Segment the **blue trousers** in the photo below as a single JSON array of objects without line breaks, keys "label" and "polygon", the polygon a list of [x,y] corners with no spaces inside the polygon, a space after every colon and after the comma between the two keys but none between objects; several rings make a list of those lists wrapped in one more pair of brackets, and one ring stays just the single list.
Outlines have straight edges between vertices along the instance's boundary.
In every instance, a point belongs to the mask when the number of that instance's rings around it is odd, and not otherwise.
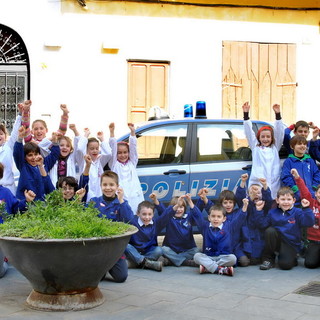
[{"label": "blue trousers", "polygon": [[163,253],[162,248],[158,246],[154,247],[150,250],[149,251],[144,253],[140,253],[133,245],[129,244],[128,244],[126,249],[125,252],[126,255],[129,260],[133,261],[136,265],[140,265],[143,261],[146,258],[152,260],[157,260]]},{"label": "blue trousers", "polygon": [[169,247],[165,246],[162,246],[163,254],[163,256],[167,258],[176,266],[181,266],[181,265],[185,260],[189,260],[193,259],[194,255],[198,252],[200,252],[199,248],[196,247],[192,248],[180,253],[177,253]]},{"label": "blue trousers", "polygon": [[122,256],[110,270],[108,271],[111,277],[112,278],[107,277],[106,280],[110,280],[119,283],[125,282],[128,276],[128,266],[127,264],[125,255],[122,255]]}]

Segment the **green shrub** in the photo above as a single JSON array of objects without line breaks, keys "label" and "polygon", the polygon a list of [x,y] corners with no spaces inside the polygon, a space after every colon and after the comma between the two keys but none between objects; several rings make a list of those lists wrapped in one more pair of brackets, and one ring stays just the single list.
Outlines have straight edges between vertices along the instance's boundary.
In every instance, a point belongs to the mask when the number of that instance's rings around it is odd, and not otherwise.
[{"label": "green shrub", "polygon": [[91,204],[86,208],[78,199],[69,201],[64,200],[62,194],[58,189],[45,196],[45,201],[36,201],[28,205],[27,211],[22,214],[19,213],[14,216],[3,216],[4,223],[0,225],[0,236],[17,237],[39,239],[71,239],[80,238],[103,237],[112,236],[122,234],[130,229],[130,225],[120,222],[116,222],[103,218],[98,217],[99,211]]}]

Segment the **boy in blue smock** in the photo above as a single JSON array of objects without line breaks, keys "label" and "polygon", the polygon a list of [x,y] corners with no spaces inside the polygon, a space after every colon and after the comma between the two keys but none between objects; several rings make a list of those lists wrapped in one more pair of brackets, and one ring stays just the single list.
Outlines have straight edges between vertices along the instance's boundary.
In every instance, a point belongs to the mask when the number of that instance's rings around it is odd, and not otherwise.
[{"label": "boy in blue smock", "polygon": [[[130,222],[133,218],[133,213],[128,203],[124,198],[124,194],[123,189],[119,187],[119,183],[118,176],[115,172],[108,170],[103,173],[101,177],[100,184],[102,192],[102,196],[96,197],[91,198],[89,202],[94,202],[95,207],[99,209],[100,212],[99,217],[109,219],[113,221]],[[128,273],[128,268],[124,253],[119,259],[115,265],[108,271],[110,275],[112,280],[116,282],[123,282],[127,279]],[[108,280],[108,276],[103,277]]]},{"label": "boy in blue smock", "polygon": [[274,267],[276,255],[278,252],[278,264],[281,270],[289,270],[297,265],[297,255],[301,250],[302,245],[301,240],[301,228],[306,227],[312,227],[316,221],[312,210],[309,206],[310,202],[303,198],[301,202],[302,208],[294,207],[295,200],[293,191],[288,187],[281,187],[278,192],[276,200],[278,207],[270,210],[266,216],[263,211],[264,202],[259,200],[256,204],[256,215],[258,224],[263,228],[266,228],[265,233],[265,245],[262,256],[263,263],[259,266],[261,270],[267,270]]},{"label": "boy in blue smock", "polygon": [[162,248],[158,244],[157,237],[163,228],[167,226],[170,221],[175,214],[182,202],[182,198],[180,197],[175,206],[169,205],[161,215],[155,218],[154,215],[154,204],[148,201],[141,202],[138,206],[137,214],[130,223],[138,228],[138,232],[131,236],[131,238],[125,252],[128,260],[136,266],[136,267],[149,269],[157,271],[162,271],[163,261],[157,261],[163,254]]},{"label": "boy in blue smock", "polygon": [[[233,254],[232,241],[232,235],[238,232],[245,220],[248,203],[248,199],[243,199],[243,205],[241,210],[237,216],[232,221],[227,220],[225,208],[221,205],[215,205],[210,208],[207,221],[203,219],[202,214],[199,209],[195,206],[195,219],[203,238],[203,253],[196,253],[194,257],[195,262],[200,265],[199,273],[210,273],[233,276],[233,265],[235,265],[237,261],[237,257]],[[192,209],[194,206],[189,193],[186,197],[187,202]]]},{"label": "boy in blue smock", "polygon": [[[170,220],[166,227],[166,230],[162,246],[163,255],[162,260],[164,266],[174,265],[175,267],[184,266],[199,267],[193,260],[194,254],[200,251],[195,242],[193,234],[193,229],[192,225],[194,224],[193,215],[193,209],[187,210],[186,200],[182,199],[174,215]],[[161,215],[166,209],[164,205],[158,201],[156,194],[152,193],[150,197],[153,201],[157,209],[158,215]],[[174,206],[178,204],[179,198],[177,196],[172,198],[169,204],[170,205]]]}]

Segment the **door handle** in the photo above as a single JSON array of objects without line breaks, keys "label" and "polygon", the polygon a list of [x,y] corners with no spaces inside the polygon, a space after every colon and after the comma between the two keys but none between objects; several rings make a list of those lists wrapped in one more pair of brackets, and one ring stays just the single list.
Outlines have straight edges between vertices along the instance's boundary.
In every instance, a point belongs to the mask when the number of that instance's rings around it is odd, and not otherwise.
[{"label": "door handle", "polygon": [[252,165],[248,165],[244,167],[241,169],[244,170],[250,171],[252,169]]},{"label": "door handle", "polygon": [[186,170],[170,170],[162,173],[165,175],[176,174],[182,175],[180,174],[186,174]]}]

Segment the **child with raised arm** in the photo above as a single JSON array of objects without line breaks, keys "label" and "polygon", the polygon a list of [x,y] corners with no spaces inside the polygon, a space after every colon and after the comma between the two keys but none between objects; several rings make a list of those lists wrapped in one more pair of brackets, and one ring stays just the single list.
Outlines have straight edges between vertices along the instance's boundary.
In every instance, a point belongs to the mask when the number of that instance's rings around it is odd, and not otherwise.
[{"label": "child with raised arm", "polygon": [[[25,142],[34,142],[38,144],[42,155],[45,156],[49,153],[52,145],[52,141],[46,137],[47,131],[48,133],[48,128],[46,123],[43,119],[38,119],[32,122],[32,126],[30,131],[30,108],[32,103],[31,100],[26,100],[23,104],[22,124],[26,129],[25,139],[24,137]],[[63,113],[62,114],[59,127],[57,132],[58,136],[64,135],[66,133],[67,129],[68,120],[69,116],[68,117],[69,110],[65,104],[61,104],[60,107]]]},{"label": "child with raised arm", "polygon": [[112,157],[109,163],[109,167],[114,171],[118,173],[119,177],[120,184],[124,190],[125,195],[125,199],[127,199],[134,213],[136,214],[139,203],[143,201],[144,199],[143,193],[141,187],[136,168],[138,161],[137,143],[137,139],[135,135],[135,129],[134,124],[128,122],[128,126],[130,130],[129,143],[122,141],[117,143],[117,141],[114,135],[115,127],[115,123],[110,123],[109,127],[110,133],[110,145],[112,152]]},{"label": "child with raised arm", "polygon": [[291,169],[291,173],[295,180],[300,192],[301,198],[306,199],[310,202],[310,207],[312,208],[315,219],[315,224],[311,227],[307,228],[307,244],[306,249],[304,253],[305,262],[304,263],[305,267],[310,268],[316,268],[320,266],[320,185],[318,185],[315,191],[315,197],[313,198],[309,190],[306,186],[303,180],[296,169]]},{"label": "child with raised arm", "polygon": [[[119,187],[119,182],[118,175],[114,172],[107,170],[102,174],[100,182],[100,186],[102,191],[102,196],[90,198],[90,202],[93,202],[95,206],[100,212],[99,217],[109,219],[113,221],[131,222],[133,218],[133,213],[128,203],[124,198],[124,194],[122,188]],[[119,282],[123,282],[127,279],[128,273],[128,267],[124,253],[112,268],[108,272],[103,279]]]},{"label": "child with raised arm", "polygon": [[301,198],[299,190],[293,177],[291,173],[291,169],[296,169],[301,177],[304,181],[313,198],[314,196],[314,188],[320,184],[320,172],[314,160],[310,156],[309,154],[306,154],[307,146],[307,141],[305,137],[299,136],[294,136],[290,141],[290,145],[293,150],[293,154],[290,154],[283,164],[281,175],[281,179],[284,185],[291,188],[295,194],[295,198],[298,205]]},{"label": "child with raised arm", "polygon": [[[179,205],[174,215],[170,220],[166,227],[166,230],[162,245],[163,257],[161,260],[164,266],[173,265],[178,267],[181,266],[186,266],[199,267],[193,260],[194,254],[200,251],[197,247],[194,238],[192,224],[194,224],[193,215],[193,209],[187,211],[187,206],[185,201],[183,198],[178,205],[179,197],[173,197],[168,205],[171,206]],[[155,205],[159,216],[167,209],[159,202],[155,193],[151,193],[150,197]]]},{"label": "child with raised arm", "polygon": [[275,259],[278,254],[278,264],[280,269],[289,270],[297,265],[297,255],[301,250],[301,227],[310,227],[314,225],[314,215],[310,207],[310,202],[303,198],[301,202],[302,209],[294,207],[295,200],[293,191],[288,187],[281,187],[278,192],[276,200],[278,207],[270,210],[266,216],[263,212],[264,202],[260,201],[256,203],[256,210],[257,222],[262,228],[266,228],[265,233],[265,246],[262,255],[262,259],[263,263],[260,266],[260,270],[267,270],[275,266]]},{"label": "child with raised arm", "polygon": [[252,152],[252,168],[249,182],[249,186],[252,184],[260,184],[259,178],[265,178],[271,191],[272,198],[275,199],[277,191],[280,187],[280,181],[281,165],[279,155],[279,151],[282,145],[284,134],[284,129],[280,112],[280,105],[276,104],[273,105],[273,109],[275,113],[276,119],[273,129],[271,126],[262,126],[255,135],[252,127],[252,123],[249,119],[249,114],[250,106],[247,101],[242,107],[244,114],[244,126],[245,134]]},{"label": "child with raised arm", "polygon": [[[195,218],[198,226],[203,237],[203,253],[196,253],[194,257],[195,262],[200,265],[199,273],[211,273],[223,275],[233,276],[234,272],[233,267],[237,261],[237,257],[233,254],[232,243],[232,235],[240,229],[244,221],[245,221],[248,201],[247,199],[243,199],[243,204],[242,209],[236,218],[231,221],[227,220],[225,207],[218,205],[212,206],[209,212],[208,219],[207,221],[203,219],[202,214],[199,209],[195,207]],[[188,203],[191,209],[194,207],[191,197],[186,197]]]},{"label": "child with raised arm", "polygon": [[56,132],[52,134],[52,144],[51,153],[44,158],[41,156],[39,147],[35,142],[22,143],[25,133],[25,129],[22,125],[19,129],[18,140],[15,142],[13,155],[17,168],[20,173],[16,196],[20,200],[25,199],[24,190],[32,190],[36,195],[35,200],[43,200],[45,195],[53,191],[54,187],[49,176],[47,174],[47,170],[49,171],[59,157],[60,149],[57,141],[58,139]]},{"label": "child with raised arm", "polygon": [[23,105],[18,104],[19,112],[15,122],[9,139],[7,141],[8,134],[6,128],[4,124],[0,124],[0,162],[4,165],[4,169],[3,176],[0,180],[0,184],[10,189],[14,196],[16,193],[16,187],[14,179],[13,168],[13,150],[14,144],[17,139],[18,135],[18,131],[21,125],[21,120],[23,109]]}]

